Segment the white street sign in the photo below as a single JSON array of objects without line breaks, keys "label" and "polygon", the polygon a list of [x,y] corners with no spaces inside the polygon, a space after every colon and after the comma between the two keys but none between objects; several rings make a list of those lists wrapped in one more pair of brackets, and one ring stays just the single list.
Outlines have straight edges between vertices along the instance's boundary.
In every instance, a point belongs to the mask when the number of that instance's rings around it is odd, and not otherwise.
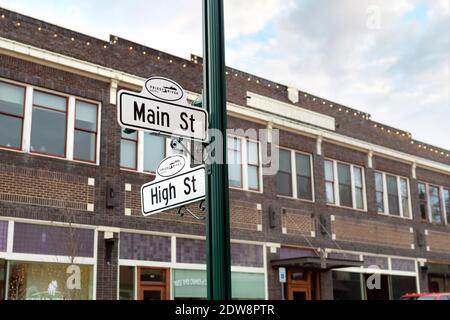
[{"label": "white street sign", "polygon": [[158,167],[157,172],[157,176],[155,180],[142,186],[141,191],[141,202],[143,215],[147,216],[205,199],[206,190],[205,189],[205,166],[200,166],[193,168],[189,168],[185,157],[181,155],[174,155],[163,160]]},{"label": "white street sign", "polygon": [[203,142],[207,141],[208,137],[208,115],[206,110],[188,105],[185,92],[180,85],[173,81],[162,77],[152,77],[146,81],[141,93],[123,90],[118,91],[117,105],[118,109],[117,115],[119,123],[122,127],[135,130],[140,130],[170,136],[185,138]]},{"label": "white street sign", "polygon": [[286,268],[284,267],[280,267],[279,270],[279,282],[282,283],[286,283]]}]

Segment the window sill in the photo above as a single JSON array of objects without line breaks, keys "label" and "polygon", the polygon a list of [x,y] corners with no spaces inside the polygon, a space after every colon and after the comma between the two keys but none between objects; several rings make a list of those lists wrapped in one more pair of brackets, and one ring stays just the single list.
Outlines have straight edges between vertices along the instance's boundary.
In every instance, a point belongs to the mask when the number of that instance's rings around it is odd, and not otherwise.
[{"label": "window sill", "polygon": [[241,188],[229,186],[229,188],[230,190],[246,192],[256,194],[261,194],[264,192],[255,190],[248,189],[248,190]]},{"label": "window sill", "polygon": [[314,200],[310,200],[298,198],[292,197],[290,196],[276,195],[277,198],[291,200],[295,201],[299,201],[313,204],[314,203],[316,202]]},{"label": "window sill", "polygon": [[142,172],[132,169],[122,168],[121,166],[120,171],[121,171],[129,173],[131,173],[143,175],[154,177],[156,177],[156,173],[148,172]]},{"label": "window sill", "polygon": [[349,210],[360,212],[364,212],[366,213],[368,212],[367,209],[360,209],[349,207],[341,206],[333,204],[326,204],[327,207],[337,208]]},{"label": "window sill", "polygon": [[388,217],[399,219],[412,221],[414,219],[410,217],[405,217],[393,215],[381,212],[377,212],[378,215]]}]

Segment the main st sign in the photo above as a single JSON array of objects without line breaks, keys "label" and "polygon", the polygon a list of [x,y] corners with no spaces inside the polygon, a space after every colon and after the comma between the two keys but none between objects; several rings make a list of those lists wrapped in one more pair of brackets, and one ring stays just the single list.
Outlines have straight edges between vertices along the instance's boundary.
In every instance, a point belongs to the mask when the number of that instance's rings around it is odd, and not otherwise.
[{"label": "main st sign", "polygon": [[[141,93],[122,90],[118,92],[117,114],[119,124],[124,128],[143,131],[175,137],[204,142],[208,140],[208,113],[203,109],[188,105],[184,90],[174,81],[160,77],[154,77],[147,80]],[[183,155],[174,155],[166,158],[158,166],[155,180],[141,186],[141,204],[143,216],[147,216],[205,199],[206,192],[205,185],[205,165],[190,168],[189,163]]]},{"label": "main st sign", "polygon": [[154,77],[147,80],[140,94],[139,93],[123,90],[118,91],[118,122],[122,127],[135,130],[140,130],[148,132],[170,136],[190,139],[203,142],[207,141],[208,137],[208,116],[205,110],[197,107],[189,106],[183,89],[175,81],[160,77]]}]

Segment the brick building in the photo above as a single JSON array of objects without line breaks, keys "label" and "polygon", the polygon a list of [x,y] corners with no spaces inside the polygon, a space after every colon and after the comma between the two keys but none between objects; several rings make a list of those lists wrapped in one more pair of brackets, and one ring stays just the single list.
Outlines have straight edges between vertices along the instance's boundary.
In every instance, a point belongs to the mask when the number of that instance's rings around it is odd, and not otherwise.
[{"label": "brick building", "polygon": [[[195,100],[202,88],[202,60],[195,56],[186,60],[113,36],[107,42],[6,10],[0,10],[0,299],[46,299],[68,298],[91,299],[201,299],[206,297],[204,222],[172,211],[145,218],[141,215],[139,187],[152,179],[158,161],[173,151],[165,138],[139,133],[124,133],[116,121],[116,93],[119,88],[140,91],[145,79],[154,75],[166,76],[180,83],[189,94],[189,100]],[[450,291],[450,151],[414,140],[409,133],[373,121],[369,114],[233,69],[228,69],[229,128],[280,130],[279,148],[280,170],[277,176],[262,176],[260,143],[238,135],[230,137],[229,154],[245,159],[244,164],[230,167],[233,298],[241,299],[281,299],[282,291],[278,278],[278,267],[286,267],[288,274],[283,294],[289,299],[394,299],[409,291]],[[382,289],[372,291],[365,285],[377,271]],[[197,204],[191,209],[200,214]]]}]

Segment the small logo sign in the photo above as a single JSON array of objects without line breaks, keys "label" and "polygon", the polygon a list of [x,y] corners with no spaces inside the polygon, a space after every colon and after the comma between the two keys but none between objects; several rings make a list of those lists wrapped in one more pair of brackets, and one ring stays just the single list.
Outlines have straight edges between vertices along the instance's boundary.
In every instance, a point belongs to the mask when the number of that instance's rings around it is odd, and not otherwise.
[{"label": "small logo sign", "polygon": [[171,177],[177,174],[183,170],[186,164],[186,159],[181,155],[173,155],[163,160],[159,165],[157,171],[158,175],[162,177]]},{"label": "small logo sign", "polygon": [[158,99],[166,101],[173,101],[171,102],[177,101],[183,98],[184,93],[180,85],[173,81],[165,78],[159,77],[154,77],[147,80],[145,84],[145,87],[150,94]]}]

